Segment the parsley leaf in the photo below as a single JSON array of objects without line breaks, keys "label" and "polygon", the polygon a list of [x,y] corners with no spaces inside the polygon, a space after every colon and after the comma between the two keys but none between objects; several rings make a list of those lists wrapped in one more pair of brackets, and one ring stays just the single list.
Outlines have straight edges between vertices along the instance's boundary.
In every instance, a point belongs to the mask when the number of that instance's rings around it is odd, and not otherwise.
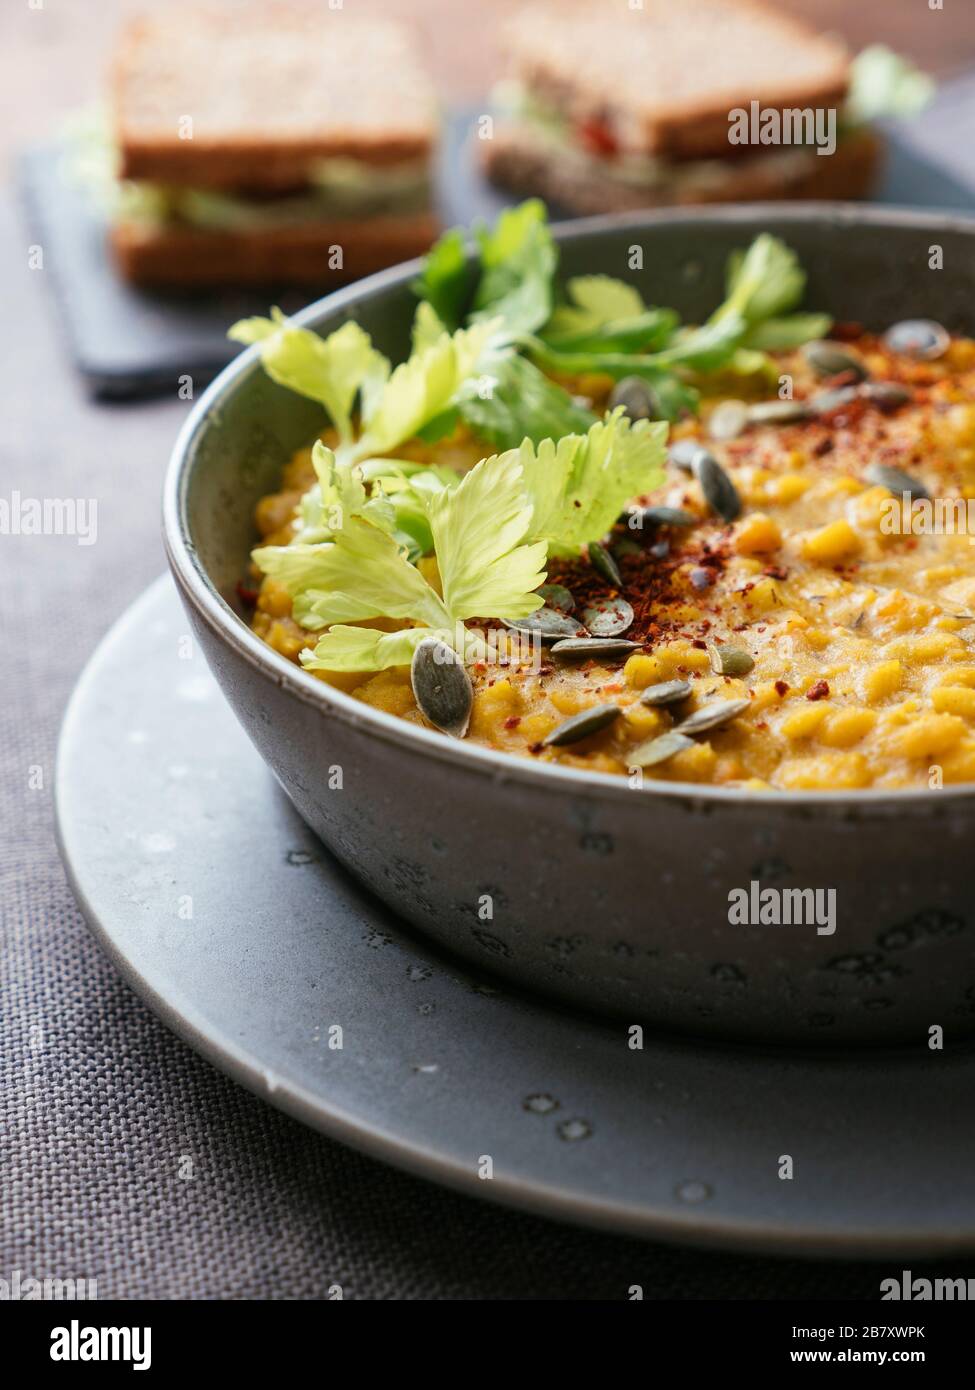
[{"label": "parsley leaf", "polygon": [[259,343],[263,368],[275,382],[322,404],[328,413],[342,441],[350,441],[352,434],[351,411],[357,392],[374,393],[390,375],[389,361],[373,348],[370,338],[358,324],[351,320],[324,339],[312,331],[294,324],[278,308],[272,308],[270,318],[255,317],[238,321],[227,331],[231,340],[246,344]]},{"label": "parsley leaf", "polygon": [[620,406],[590,428],[586,435],[568,435],[556,441],[547,438],[536,448],[526,440],[519,452],[533,512],[531,534],[548,542],[553,553],[567,555],[578,552],[580,546],[600,539],[608,532],[627,503],[656,487],[663,479],[667,426],[664,422],[630,421]]},{"label": "parsley leaf", "polygon": [[353,446],[352,456],[357,458],[389,452],[414,435],[449,407],[460,389],[473,374],[498,325],[491,319],[450,335],[445,332],[428,346],[423,346],[393,371],[370,408],[363,411],[363,433]]},{"label": "parsley leaf", "polygon": [[638,290],[626,282],[604,275],[590,275],[571,278],[566,285],[568,304],[556,308],[546,326],[546,335],[589,333],[614,320],[628,320],[643,314],[647,308]]},{"label": "parsley leaf", "polygon": [[475,232],[480,252],[481,274],[474,298],[474,308],[469,322],[476,323],[489,319],[501,319],[497,341],[510,341],[523,333],[530,333],[542,327],[552,312],[552,285],[558,257],[548,224],[545,205],[536,199],[503,211],[492,230],[481,228]]},{"label": "parsley leaf", "polygon": [[542,439],[585,430],[597,419],[592,412],[575,401],[564,388],[548,378],[531,362],[523,357],[511,353],[492,357],[485,362],[481,375],[464,385],[458,400],[459,413],[474,434],[501,449],[515,448],[526,438],[537,443]]},{"label": "parsley leaf", "polygon": [[[521,460],[515,451],[481,461],[452,487],[433,474],[424,502],[440,573],[442,596],[412,563],[396,538],[357,511],[343,517],[327,544],[266,547],[253,552],[256,564],[288,587],[296,620],[310,629],[328,628],[311,653],[302,653],[302,663],[314,670],[366,670],[404,663],[418,640],[434,634],[466,655],[470,636],[463,622],[476,615],[506,618],[524,617],[542,605],[536,590],[544,578],[546,542],[529,538],[533,510],[526,491]],[[391,618],[412,623],[419,638],[367,629],[368,637],[350,624]],[[427,470],[421,470],[409,480],[418,496],[417,483]]]},{"label": "parsley leaf", "polygon": [[412,289],[421,301],[429,304],[443,325],[451,331],[459,326],[472,289],[473,271],[468,263],[464,231],[458,227],[444,233],[425,256],[420,276],[412,284]]}]

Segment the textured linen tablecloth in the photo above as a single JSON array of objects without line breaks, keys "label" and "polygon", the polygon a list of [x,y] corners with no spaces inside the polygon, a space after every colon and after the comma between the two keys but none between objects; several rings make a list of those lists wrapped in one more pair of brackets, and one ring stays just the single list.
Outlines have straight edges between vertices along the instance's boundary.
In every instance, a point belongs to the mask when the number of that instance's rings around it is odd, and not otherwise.
[{"label": "textured linen tablecloth", "polygon": [[[750,1258],[672,1249],[568,1228],[457,1196],[358,1155],[285,1117],[214,1070],[167,1031],[121,981],[90,935],[66,885],[53,839],[53,765],[58,728],[72,685],[101,635],[165,565],[159,535],[159,491],[169,448],[190,405],[174,398],[150,405],[98,406],[86,401],[68,363],[44,271],[27,269],[26,233],[17,210],[0,209],[0,263],[6,276],[0,495],[98,498],[97,543],[80,547],[72,537],[0,537],[0,777],[0,1277],[94,1278],[101,1298],[321,1298],[333,1283],[358,1299],[623,1299],[634,1283],[650,1298],[877,1298],[879,1279],[901,1263],[844,1265]],[[180,1155],[191,1155],[196,1178],[179,1180]],[[975,1265],[952,1262],[952,1276],[972,1275]]]}]

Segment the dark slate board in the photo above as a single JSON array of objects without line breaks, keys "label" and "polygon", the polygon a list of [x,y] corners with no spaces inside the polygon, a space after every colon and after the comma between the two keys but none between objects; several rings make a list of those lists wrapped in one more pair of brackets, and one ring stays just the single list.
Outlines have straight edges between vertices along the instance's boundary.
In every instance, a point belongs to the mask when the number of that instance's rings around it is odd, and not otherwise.
[{"label": "dark slate board", "polygon": [[[123,283],[116,274],[106,248],[103,224],[80,191],[62,178],[60,149],[48,145],[25,154],[19,170],[29,210],[32,239],[43,246],[68,341],[78,368],[93,393],[106,398],[123,398],[175,391],[180,374],[189,373],[199,385],[220,370],[239,350],[225,338],[226,327],[238,317],[265,312],[272,302],[291,312],[318,296],[303,290],[224,291],[214,294],[136,291]],[[975,211],[975,79],[974,75],[946,86],[928,112],[908,128],[891,131],[888,168],[876,202]],[[492,219],[511,200],[481,178],[471,147],[472,129],[479,110],[455,113],[448,122],[438,170],[438,205],[444,225],[467,224],[478,218]]]}]

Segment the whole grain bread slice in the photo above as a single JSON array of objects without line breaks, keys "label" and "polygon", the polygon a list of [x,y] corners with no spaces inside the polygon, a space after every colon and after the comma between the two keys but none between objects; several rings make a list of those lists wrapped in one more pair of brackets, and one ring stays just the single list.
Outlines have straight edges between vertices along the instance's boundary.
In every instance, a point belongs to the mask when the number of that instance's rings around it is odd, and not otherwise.
[{"label": "whole grain bread slice", "polygon": [[765,109],[832,107],[843,101],[849,82],[849,54],[842,42],[755,0],[645,0],[635,7],[591,0],[541,0],[514,17],[507,29],[507,45],[514,71],[530,91],[575,122],[600,121],[627,150],[677,159],[729,155],[729,112],[757,100]]},{"label": "whole grain bread slice", "polygon": [[307,183],[310,163],[318,158],[349,157],[380,166],[429,157],[437,132],[435,100],[408,32],[397,23],[359,17],[323,2],[300,6],[262,0],[243,8],[211,3],[202,7],[177,3],[133,23],[122,38],[112,73],[112,111],[123,177],[209,188],[287,189]]},{"label": "whole grain bread slice", "polygon": [[[440,230],[435,217],[427,212],[402,216],[379,216],[357,221],[335,221],[247,231],[206,230],[180,225],[148,226],[133,222],[119,222],[110,229],[111,245],[121,273],[129,282],[147,286],[189,287],[245,284],[271,286],[297,285],[325,290],[416,256],[428,249]],[[342,265],[334,265],[336,246],[342,249]]]},{"label": "whole grain bread slice", "polygon": [[633,211],[662,207],[745,201],[776,201],[788,199],[857,199],[866,197],[875,181],[882,153],[880,137],[865,129],[840,141],[834,154],[820,157],[813,152],[799,152],[789,159],[766,154],[723,164],[712,179],[649,189],[623,183],[597,167],[596,161],[554,156],[551,145],[523,123],[497,129],[494,140],[483,142],[483,161],[490,180],[519,195],[539,196],[557,207],[579,215]]}]

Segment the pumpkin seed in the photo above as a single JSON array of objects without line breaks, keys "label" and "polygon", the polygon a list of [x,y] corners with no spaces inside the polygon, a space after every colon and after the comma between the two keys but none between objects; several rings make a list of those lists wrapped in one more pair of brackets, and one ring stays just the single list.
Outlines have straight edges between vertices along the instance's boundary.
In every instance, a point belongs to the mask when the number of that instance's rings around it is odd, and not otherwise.
[{"label": "pumpkin seed", "polygon": [[558,584],[546,584],[539,587],[537,591],[544,601],[546,607],[561,613],[566,614],[573,612],[576,606],[575,598],[567,588]]},{"label": "pumpkin seed", "polygon": [[642,524],[648,528],[662,526],[690,527],[696,524],[697,518],[691,513],[683,509],[664,506],[652,506],[644,509],[641,514]]},{"label": "pumpkin seed", "polygon": [[884,343],[890,351],[922,360],[933,360],[944,355],[950,345],[950,336],[943,326],[936,321],[920,319],[901,321],[892,325],[884,336]]},{"label": "pumpkin seed", "polygon": [[850,385],[818,393],[810,399],[809,404],[814,414],[818,416],[824,416],[852,403],[859,398],[859,389],[855,386]]},{"label": "pumpkin seed", "polygon": [[693,746],[693,739],[675,730],[671,731],[649,740],[629,752],[626,756],[628,768],[645,768],[657,765],[669,759],[685,749]]},{"label": "pumpkin seed", "polygon": [[693,588],[699,592],[703,592],[714,584],[716,577],[716,572],[703,566],[696,566],[690,569],[688,577]]},{"label": "pumpkin seed", "polygon": [[632,420],[654,420],[660,418],[660,407],[654,392],[647,382],[640,377],[630,376],[618,381],[611,392],[608,403],[610,409],[622,406],[626,415]]},{"label": "pumpkin seed", "polygon": [[538,634],[541,641],[546,644],[555,642],[562,638],[577,636],[584,632],[583,626],[576,620],[548,606],[544,606],[524,618],[512,620],[503,620],[506,627],[530,635]]},{"label": "pumpkin seed", "polygon": [[552,653],[564,659],[576,658],[609,660],[628,656],[634,651],[640,649],[641,644],[621,637],[608,637],[570,638],[559,641],[551,648]]},{"label": "pumpkin seed", "polygon": [[895,382],[868,382],[861,386],[859,394],[863,398],[874,404],[883,410],[893,410],[906,403],[912,399],[912,393],[907,387]]},{"label": "pumpkin seed", "polygon": [[418,708],[428,721],[441,731],[453,737],[462,738],[467,733],[473,702],[473,686],[462,661],[454,650],[436,638],[427,638],[420,642],[414,652],[411,664],[411,684]]},{"label": "pumpkin seed", "polygon": [[588,546],[589,562],[599,575],[615,588],[622,588],[622,577],[616,562],[603,545],[597,542],[590,542]]},{"label": "pumpkin seed", "polygon": [[618,561],[627,556],[638,555],[641,553],[641,547],[635,542],[627,538],[625,538],[614,543],[611,550],[612,557]]},{"label": "pumpkin seed", "polygon": [[614,704],[607,704],[594,707],[572,716],[560,724],[541,741],[548,746],[564,746],[577,742],[609,727],[622,713],[621,706]]},{"label": "pumpkin seed", "polygon": [[582,616],[583,624],[593,637],[609,638],[618,636],[630,628],[634,620],[634,609],[624,598],[617,599],[596,604],[586,609]]},{"label": "pumpkin seed", "polygon": [[813,340],[803,346],[802,353],[806,360],[820,376],[829,377],[849,372],[853,372],[858,381],[866,380],[870,374],[862,360],[838,344],[827,340]]},{"label": "pumpkin seed", "polygon": [[721,402],[710,415],[707,424],[708,433],[713,440],[726,441],[734,439],[742,433],[748,424],[748,405],[740,400],[731,399]]},{"label": "pumpkin seed", "polygon": [[640,697],[640,703],[651,708],[675,704],[689,697],[692,688],[690,682],[683,680],[674,680],[652,685],[645,688]]},{"label": "pumpkin seed", "polygon": [[744,676],[754,668],[755,662],[749,653],[743,649],[727,645],[719,645],[713,642],[706,644],[712,671],[717,674],[732,677]]},{"label": "pumpkin seed", "polygon": [[909,497],[929,499],[930,495],[922,482],[910,475],[896,468],[874,462],[868,465],[864,472],[865,479],[870,483],[884,487],[897,496],[907,493]]},{"label": "pumpkin seed", "polygon": [[741,512],[742,504],[738,492],[731,478],[721,465],[708,453],[702,451],[694,461],[694,472],[701,487],[704,498],[709,507],[727,522],[734,521]]},{"label": "pumpkin seed", "polygon": [[678,731],[687,735],[695,735],[715,730],[725,725],[742,713],[751,704],[749,699],[711,701],[697,709],[677,726]]},{"label": "pumpkin seed", "polygon": [[675,467],[689,473],[693,471],[694,462],[698,454],[705,451],[699,440],[687,438],[674,442],[668,449],[668,461]]},{"label": "pumpkin seed", "polygon": [[748,422],[753,425],[774,424],[780,425],[805,421],[812,417],[812,412],[807,402],[796,400],[773,400],[752,405],[748,411]]}]

